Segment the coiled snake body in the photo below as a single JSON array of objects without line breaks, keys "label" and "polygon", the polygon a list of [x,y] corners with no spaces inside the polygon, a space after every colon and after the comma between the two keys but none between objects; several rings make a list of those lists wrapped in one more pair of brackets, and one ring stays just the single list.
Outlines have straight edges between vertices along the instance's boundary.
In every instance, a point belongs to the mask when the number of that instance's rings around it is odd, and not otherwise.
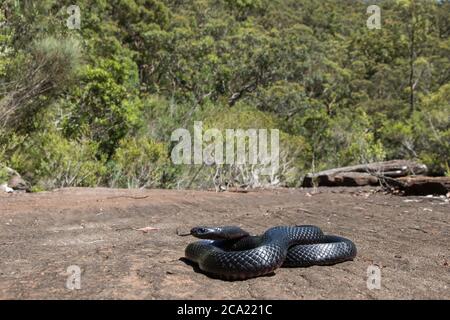
[{"label": "coiled snake body", "polygon": [[271,273],[276,269],[282,266],[289,267],[305,267],[315,265],[329,265],[354,259],[357,251],[353,242],[343,237],[324,235],[320,228],[313,226],[305,225],[303,226],[282,226],[270,228],[260,236],[252,236],[247,232],[238,227],[231,226],[227,227],[197,227],[192,229],[190,234],[203,240],[189,244],[185,251],[186,258],[196,263],[202,271],[212,276],[229,280],[245,279],[265,275]]}]

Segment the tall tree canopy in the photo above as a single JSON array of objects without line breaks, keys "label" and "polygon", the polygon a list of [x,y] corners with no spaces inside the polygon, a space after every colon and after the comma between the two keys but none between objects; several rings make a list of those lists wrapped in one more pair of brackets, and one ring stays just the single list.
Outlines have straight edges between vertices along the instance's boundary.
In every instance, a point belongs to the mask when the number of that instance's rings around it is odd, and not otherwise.
[{"label": "tall tree canopy", "polygon": [[26,175],[37,189],[71,185],[155,186],[166,187],[196,185],[201,187],[216,168],[195,168],[174,166],[169,160],[171,148],[170,135],[176,128],[192,128],[193,122],[201,120],[211,127],[268,127],[282,130],[286,172],[279,173],[283,183],[297,185],[303,172],[332,166],[394,158],[414,158],[425,162],[435,174],[450,174],[450,0],[416,0],[375,1],[381,10],[381,29],[370,29],[366,26],[368,1],[336,0],[124,0],[75,1],[80,10],[80,29],[67,28],[68,8],[74,1],[62,0],[24,1],[4,0],[0,9],[0,164],[13,167]]}]

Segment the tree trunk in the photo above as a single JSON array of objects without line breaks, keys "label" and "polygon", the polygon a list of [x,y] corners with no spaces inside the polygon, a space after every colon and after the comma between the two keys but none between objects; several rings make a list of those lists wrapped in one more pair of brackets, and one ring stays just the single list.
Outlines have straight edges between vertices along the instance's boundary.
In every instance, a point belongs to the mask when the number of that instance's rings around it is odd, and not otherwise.
[{"label": "tree trunk", "polygon": [[410,88],[409,101],[410,108],[409,113],[411,117],[415,109],[414,99],[415,95],[414,92],[415,88],[414,81],[414,64],[416,56],[415,47],[416,45],[415,40],[416,36],[415,34],[416,28],[415,24],[416,22],[415,5],[414,0],[411,4],[412,8],[411,9],[411,26],[409,31],[410,35],[410,40],[409,38],[410,43],[409,62],[410,71],[409,78],[409,90]]}]

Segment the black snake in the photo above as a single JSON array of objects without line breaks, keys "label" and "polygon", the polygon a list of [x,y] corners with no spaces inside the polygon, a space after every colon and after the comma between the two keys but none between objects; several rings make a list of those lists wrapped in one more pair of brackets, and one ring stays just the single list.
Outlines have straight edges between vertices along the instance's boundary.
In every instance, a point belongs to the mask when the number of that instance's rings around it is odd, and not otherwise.
[{"label": "black snake", "polygon": [[252,236],[247,232],[238,227],[231,226],[223,227],[197,227],[192,229],[190,234],[203,240],[189,244],[185,251],[186,258],[197,264],[203,272],[214,277],[231,280],[245,279],[269,274],[279,267],[305,267],[315,265],[329,265],[354,259],[357,251],[353,242],[343,237],[324,235],[320,228],[314,226],[304,225],[302,226],[282,226],[270,228],[260,236]]}]

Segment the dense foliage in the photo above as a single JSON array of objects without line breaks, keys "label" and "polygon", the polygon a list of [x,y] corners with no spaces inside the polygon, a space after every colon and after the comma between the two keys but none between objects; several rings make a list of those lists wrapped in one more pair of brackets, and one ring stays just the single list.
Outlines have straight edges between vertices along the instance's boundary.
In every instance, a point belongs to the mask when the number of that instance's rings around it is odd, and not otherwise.
[{"label": "dense foliage", "polygon": [[[170,161],[172,132],[178,128],[192,129],[194,121],[203,121],[206,128],[278,128],[281,132],[281,169],[269,182],[296,186],[305,172],[336,166],[394,158],[417,159],[427,164],[435,175],[450,174],[450,1],[416,0],[374,1],[381,9],[381,29],[370,29],[366,26],[368,1],[346,0],[83,0],[52,0],[30,1],[3,0],[0,9],[0,165],[13,167],[28,179],[36,190],[65,186],[162,187],[209,187],[218,176],[241,183],[254,183],[254,168],[211,166],[177,166]],[[68,6],[73,4],[80,6],[81,28],[67,28]]]}]

